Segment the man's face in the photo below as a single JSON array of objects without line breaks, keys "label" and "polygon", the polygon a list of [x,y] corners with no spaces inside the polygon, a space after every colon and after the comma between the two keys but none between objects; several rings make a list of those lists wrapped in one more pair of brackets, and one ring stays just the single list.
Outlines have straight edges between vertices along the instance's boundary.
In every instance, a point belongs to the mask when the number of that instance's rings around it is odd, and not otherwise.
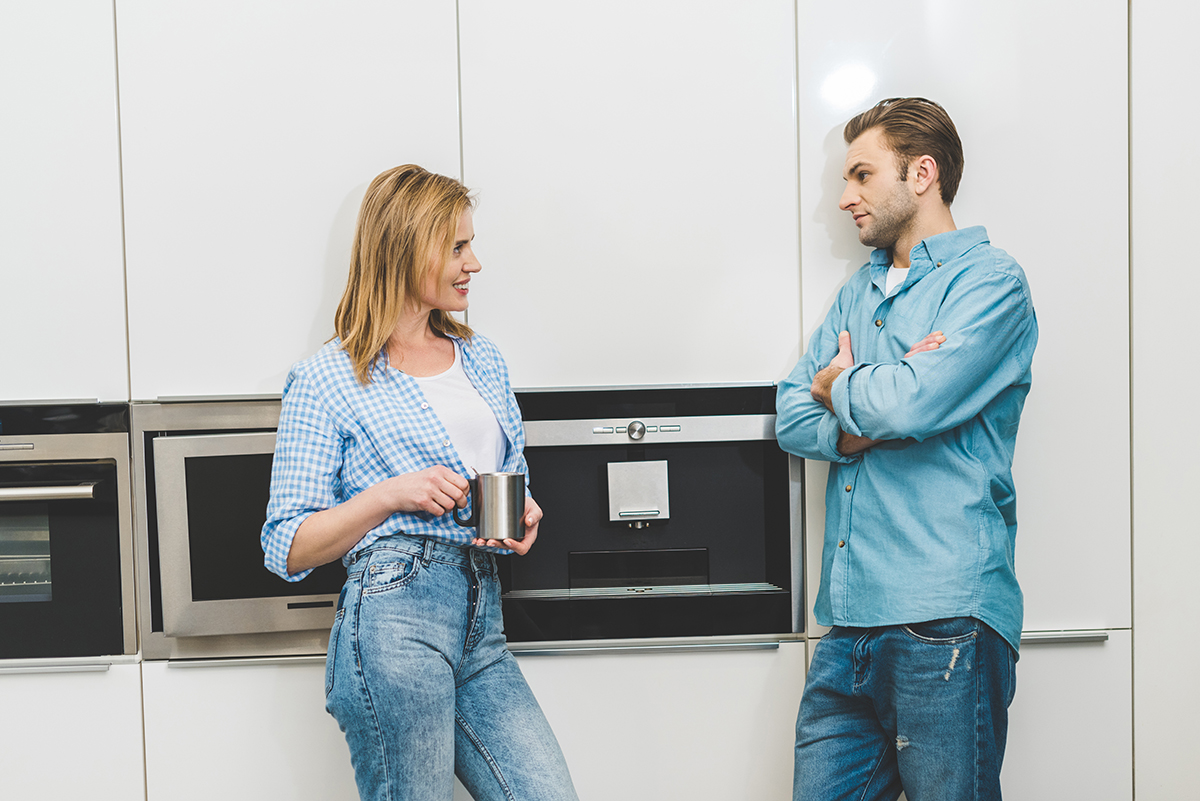
[{"label": "man's face", "polygon": [[901,180],[896,161],[896,154],[885,145],[880,129],[874,127],[864,132],[851,143],[847,152],[844,174],[847,185],[840,199],[839,208],[850,212],[859,231],[859,239],[862,244],[875,248],[891,249],[911,225],[917,214],[918,206],[911,182]]}]

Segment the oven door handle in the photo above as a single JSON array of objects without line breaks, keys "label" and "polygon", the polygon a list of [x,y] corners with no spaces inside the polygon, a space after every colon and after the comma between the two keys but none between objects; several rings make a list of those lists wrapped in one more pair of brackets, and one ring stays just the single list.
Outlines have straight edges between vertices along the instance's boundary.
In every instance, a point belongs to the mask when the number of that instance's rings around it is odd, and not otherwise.
[{"label": "oven door handle", "polygon": [[78,499],[91,500],[95,497],[96,482],[74,485],[0,488],[0,502],[9,501],[41,501],[74,500]]}]

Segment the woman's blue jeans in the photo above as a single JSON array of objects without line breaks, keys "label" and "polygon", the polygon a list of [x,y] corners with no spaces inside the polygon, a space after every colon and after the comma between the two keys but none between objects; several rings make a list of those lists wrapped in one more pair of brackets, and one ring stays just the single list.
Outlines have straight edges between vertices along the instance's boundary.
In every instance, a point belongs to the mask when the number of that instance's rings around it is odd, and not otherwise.
[{"label": "woman's blue jeans", "polygon": [[1009,644],[992,629],[974,618],[954,618],[909,625],[872,628],[835,627],[819,641],[811,663],[797,721],[794,801],[814,801],[896,799],[903,789],[908,801],[1000,801],[999,777],[1007,733],[1007,711],[1015,691],[1015,655]]},{"label": "woman's blue jeans", "polygon": [[382,540],[355,559],[342,592],[330,638],[326,667],[326,705],[347,737],[360,797],[366,801],[451,801],[454,775],[478,801],[578,801],[556,738],[504,641],[496,566],[491,554],[400,535]]}]

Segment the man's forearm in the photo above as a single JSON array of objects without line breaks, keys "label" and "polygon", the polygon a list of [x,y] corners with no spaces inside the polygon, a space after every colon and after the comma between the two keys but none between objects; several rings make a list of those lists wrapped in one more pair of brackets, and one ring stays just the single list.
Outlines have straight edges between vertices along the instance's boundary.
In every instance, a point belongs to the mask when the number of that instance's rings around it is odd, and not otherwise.
[{"label": "man's forearm", "polygon": [[877,444],[881,440],[876,440],[861,436],[857,436],[843,430],[839,433],[837,445],[839,452],[846,457],[860,453]]}]

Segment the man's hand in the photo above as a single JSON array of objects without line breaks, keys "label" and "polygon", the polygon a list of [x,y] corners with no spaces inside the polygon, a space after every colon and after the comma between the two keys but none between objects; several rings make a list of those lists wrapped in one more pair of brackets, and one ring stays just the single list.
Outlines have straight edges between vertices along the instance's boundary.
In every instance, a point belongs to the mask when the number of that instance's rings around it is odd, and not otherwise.
[{"label": "man's hand", "polygon": [[810,390],[812,397],[832,411],[831,389],[832,385],[842,371],[854,365],[854,359],[852,353],[850,335],[848,331],[843,331],[838,335],[839,351],[830,364],[814,376]]},{"label": "man's hand", "polygon": [[909,358],[918,353],[935,350],[947,340],[942,331],[936,331],[927,336],[915,345],[906,353],[904,358]]}]

